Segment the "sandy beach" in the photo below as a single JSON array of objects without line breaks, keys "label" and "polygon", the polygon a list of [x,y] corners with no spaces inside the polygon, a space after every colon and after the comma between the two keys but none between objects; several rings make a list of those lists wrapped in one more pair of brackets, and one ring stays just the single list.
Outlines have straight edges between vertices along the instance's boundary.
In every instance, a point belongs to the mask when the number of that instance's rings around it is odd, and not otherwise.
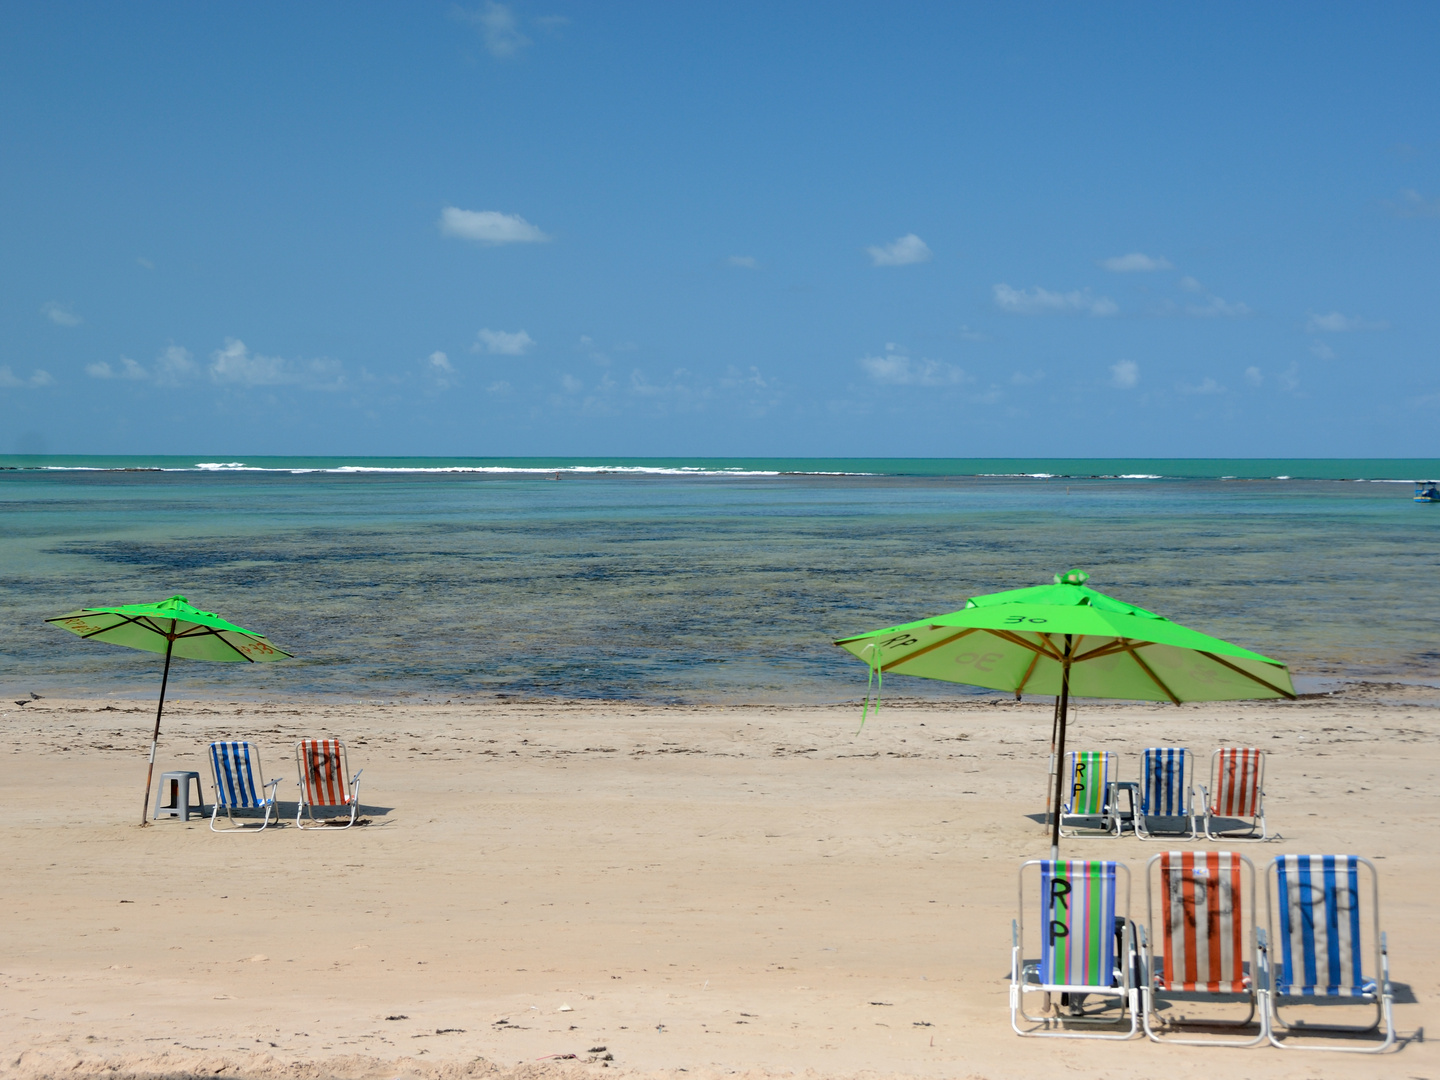
[{"label": "sandy beach", "polygon": [[[1355,852],[1377,860],[1403,1046],[1393,1055],[1368,1057],[1017,1039],[1007,1024],[1007,975],[1018,863],[1048,853],[1040,824],[1050,711],[1044,704],[891,702],[857,734],[859,709],[848,707],[663,707],[561,702],[388,704],[175,702],[167,716],[156,770],[190,768],[209,778],[201,751],[213,737],[251,738],[291,812],[286,826],[257,835],[214,836],[202,820],[137,828],[153,702],[43,699],[1,709],[5,872],[0,885],[0,1075],[19,1078],[50,1076],[424,1077],[584,1075],[1026,1077],[1065,1075],[1204,1077],[1221,1067],[1247,1077],[1436,1077],[1440,1058],[1422,1035],[1440,984],[1440,941],[1433,930],[1440,719],[1433,690],[1370,686],[1292,705],[1082,706],[1074,740],[1122,752],[1131,779],[1145,745],[1258,745],[1270,751],[1268,817],[1283,839],[1242,848],[1260,866],[1277,852]],[[341,736],[363,778],[364,828],[301,833],[293,827],[293,741],[303,733]],[[1125,838],[1068,841],[1067,854],[1124,859],[1137,877],[1133,913],[1144,920],[1143,862],[1166,846]]]}]

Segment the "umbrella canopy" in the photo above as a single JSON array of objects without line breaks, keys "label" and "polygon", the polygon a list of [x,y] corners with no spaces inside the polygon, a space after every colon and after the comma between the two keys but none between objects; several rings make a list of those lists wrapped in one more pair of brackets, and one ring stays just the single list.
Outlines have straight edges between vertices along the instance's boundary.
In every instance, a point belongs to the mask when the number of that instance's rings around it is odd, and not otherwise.
[{"label": "umbrella canopy", "polygon": [[[1073,569],[1047,585],[971,597],[961,610],[838,640],[834,643],[869,664],[873,674],[898,673],[1013,692],[1057,695],[1058,760],[1063,760],[1066,716],[1069,696],[1168,702],[1296,698],[1288,670],[1284,663],[1179,625],[1149,611],[1115,599],[1086,586],[1089,574]],[[1058,851],[1060,779],[1057,769],[1051,852]]]},{"label": "umbrella canopy", "polygon": [[164,654],[165,662],[150,755],[145,796],[142,806],[142,826],[146,822],[151,784],[171,657],[227,662],[270,662],[288,658],[292,655],[277,648],[262,635],[229,622],[215,614],[191,607],[185,597],[177,595],[156,603],[82,609],[45,620],[84,638]]},{"label": "umbrella canopy", "polygon": [[1052,584],[971,597],[961,610],[838,640],[834,643],[881,672],[903,674],[1021,693],[1057,695],[1068,668],[1070,696],[1117,699],[1180,702],[1296,697],[1287,667],[1281,662],[1188,628],[1087,587],[1088,574],[1072,570]]}]

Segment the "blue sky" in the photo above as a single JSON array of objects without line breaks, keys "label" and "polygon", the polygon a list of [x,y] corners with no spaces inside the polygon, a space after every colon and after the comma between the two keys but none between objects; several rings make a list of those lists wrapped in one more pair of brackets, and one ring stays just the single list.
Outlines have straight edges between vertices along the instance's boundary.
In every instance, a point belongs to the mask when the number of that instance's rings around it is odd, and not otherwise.
[{"label": "blue sky", "polygon": [[9,417],[0,452],[299,454],[1433,456],[1440,396],[1440,8],[1425,4],[607,4],[518,0],[514,3],[13,5],[0,6],[0,401]]}]

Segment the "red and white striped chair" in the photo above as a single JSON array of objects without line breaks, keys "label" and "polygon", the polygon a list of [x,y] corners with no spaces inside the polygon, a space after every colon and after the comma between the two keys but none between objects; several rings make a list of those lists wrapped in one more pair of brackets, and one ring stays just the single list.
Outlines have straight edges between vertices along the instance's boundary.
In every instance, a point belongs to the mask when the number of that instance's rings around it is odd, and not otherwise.
[{"label": "red and white striped chair", "polygon": [[337,739],[310,739],[297,740],[295,749],[300,791],[296,822],[298,828],[305,829],[302,817],[309,816],[312,829],[337,823],[343,819],[339,815],[316,820],[313,811],[315,807],[349,808],[349,820],[341,828],[350,828],[355,822],[358,810],[358,791],[361,769],[347,782],[348,760],[344,743]]},{"label": "red and white striped chair", "polygon": [[[1226,748],[1213,752],[1210,772],[1211,786],[1197,785],[1196,793],[1200,794],[1205,836],[1213,842],[1269,840],[1265,816],[1264,794],[1265,753],[1254,748]],[[1218,832],[1215,828],[1216,820],[1250,821],[1248,832]]]},{"label": "red and white striped chair", "polygon": [[[1263,933],[1257,931],[1255,867],[1243,855],[1227,852],[1170,852],[1153,856],[1147,865],[1148,930],[1140,932],[1144,975],[1144,1028],[1151,1041],[1241,1047],[1263,1044],[1269,1035],[1268,1014],[1261,996],[1267,988],[1268,964]],[[1188,1015],[1180,1019],[1175,1005],[1209,998],[1232,1000],[1249,1007],[1243,1019],[1201,1019]],[[1160,1037],[1162,1032],[1194,1027],[1245,1028],[1259,1013],[1258,1033],[1246,1039]],[[1152,956],[1149,932],[1155,933],[1158,956]]]}]

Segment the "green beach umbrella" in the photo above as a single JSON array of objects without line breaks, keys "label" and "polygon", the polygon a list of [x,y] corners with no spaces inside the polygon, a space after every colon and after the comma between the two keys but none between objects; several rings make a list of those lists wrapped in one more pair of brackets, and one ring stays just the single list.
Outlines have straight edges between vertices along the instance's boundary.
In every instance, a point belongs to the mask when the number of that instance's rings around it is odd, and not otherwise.
[{"label": "green beach umbrella", "polygon": [[[1070,697],[1180,702],[1296,698],[1288,670],[1283,663],[1191,629],[1087,587],[1085,572],[1073,569],[1046,585],[971,597],[961,610],[838,640],[834,643],[869,664],[873,677],[896,673],[1014,692],[1057,695],[1058,761],[1063,761],[1066,717]],[[1061,778],[1057,767],[1052,818],[1052,857],[1057,856]]]},{"label": "green beach umbrella", "polygon": [[142,806],[142,825],[146,824],[159,732],[172,656],[220,662],[267,662],[285,659],[292,655],[275,647],[262,635],[226,621],[217,615],[193,608],[182,595],[154,603],[83,609],[44,620],[85,638],[166,655],[149,761],[145,797]]}]

